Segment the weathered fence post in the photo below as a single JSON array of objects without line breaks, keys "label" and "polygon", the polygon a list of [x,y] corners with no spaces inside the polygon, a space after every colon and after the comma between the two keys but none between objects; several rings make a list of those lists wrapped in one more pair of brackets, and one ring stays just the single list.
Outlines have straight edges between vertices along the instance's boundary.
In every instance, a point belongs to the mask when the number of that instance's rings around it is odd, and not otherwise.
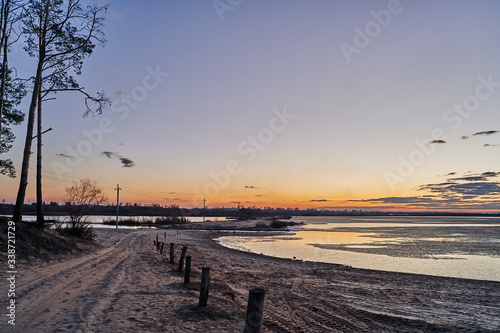
[{"label": "weathered fence post", "polygon": [[180,259],[179,262],[179,266],[178,271],[181,272],[182,272],[184,265],[184,261],[188,247],[187,246],[183,246]]},{"label": "weathered fence post", "polygon": [[190,281],[191,263],[191,256],[186,256],[185,261],[186,259],[186,264],[184,278],[184,284],[188,284]]},{"label": "weathered fence post", "polygon": [[156,241],[158,244],[158,235],[156,235]]},{"label": "weathered fence post", "polygon": [[202,270],[202,274],[200,291],[199,304],[200,307],[204,307],[207,306],[207,302],[209,294],[209,282],[210,268],[208,267],[203,267]]},{"label": "weathered fence post", "polygon": [[156,245],[156,250],[159,251],[160,245],[160,244],[157,240]]},{"label": "weathered fence post", "polygon": [[262,322],[263,310],[265,294],[265,290],[260,288],[250,289],[246,316],[246,320],[245,324],[244,333],[260,333],[260,329]]},{"label": "weathered fence post", "polygon": [[170,243],[170,263],[173,264],[174,262],[174,245],[175,247],[174,243]]},{"label": "weathered fence post", "polygon": [[164,247],[164,243],[162,241],[161,243],[160,250],[160,254],[163,254]]},{"label": "weathered fence post", "polygon": [[164,235],[165,240],[167,236],[166,231],[165,230]]}]

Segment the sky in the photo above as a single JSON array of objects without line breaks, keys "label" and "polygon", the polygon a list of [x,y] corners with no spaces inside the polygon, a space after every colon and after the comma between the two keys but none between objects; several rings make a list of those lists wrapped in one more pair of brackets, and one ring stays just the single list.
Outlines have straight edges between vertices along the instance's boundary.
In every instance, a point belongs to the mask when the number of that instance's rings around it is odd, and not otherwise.
[{"label": "sky", "polygon": [[[104,90],[113,103],[101,115],[82,117],[85,107],[82,97],[74,93],[59,93],[44,105],[43,127],[54,129],[44,135],[44,201],[62,201],[65,187],[82,178],[90,178],[103,187],[111,202],[116,199],[115,185],[120,184],[120,202],[201,207],[206,197],[208,207],[258,206],[339,209],[461,211],[498,211],[500,207],[500,41],[499,1],[322,1],[288,0],[152,1],[110,0],[109,5],[104,30],[108,43],[86,59],[78,83],[92,93]],[[27,77],[36,67],[19,44],[11,49],[10,64]],[[15,126],[16,141],[12,150],[1,158],[11,158],[20,170],[26,125]],[[15,202],[19,180],[0,175],[0,200]],[[35,201],[35,158],[32,157],[26,203]],[[29,101],[26,97],[20,109],[27,110]]]}]

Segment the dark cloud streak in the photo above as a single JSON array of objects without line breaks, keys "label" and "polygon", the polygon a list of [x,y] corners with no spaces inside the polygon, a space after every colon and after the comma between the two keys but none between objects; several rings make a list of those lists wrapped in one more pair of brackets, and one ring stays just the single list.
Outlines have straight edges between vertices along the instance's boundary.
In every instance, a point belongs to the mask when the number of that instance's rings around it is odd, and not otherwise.
[{"label": "dark cloud streak", "polygon": [[74,158],[74,156],[69,155],[62,153],[57,153],[56,156],[67,158]]},{"label": "dark cloud streak", "polygon": [[485,131],[477,132],[471,135],[474,136],[487,136],[495,134],[500,132],[499,130],[492,130],[488,131]]},{"label": "dark cloud streak", "polygon": [[126,167],[127,168],[135,166],[135,163],[131,160],[127,158],[121,157],[119,159],[123,165],[123,167]]},{"label": "dark cloud streak", "polygon": [[120,162],[124,165],[122,166],[128,168],[136,166],[135,165],[135,163],[131,160],[129,158],[123,157],[118,153],[116,152],[104,151],[100,153],[110,159],[116,158],[120,160]]}]

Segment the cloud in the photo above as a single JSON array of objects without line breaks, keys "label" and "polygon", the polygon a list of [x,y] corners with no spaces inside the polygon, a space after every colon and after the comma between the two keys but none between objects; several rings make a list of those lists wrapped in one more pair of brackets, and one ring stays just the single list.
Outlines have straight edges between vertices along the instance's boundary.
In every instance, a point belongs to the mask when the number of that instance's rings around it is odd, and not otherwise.
[{"label": "cloud", "polygon": [[474,136],[487,136],[495,134],[500,132],[499,130],[492,130],[488,131],[483,131],[472,134]]},{"label": "cloud", "polygon": [[487,147],[489,147],[500,146],[499,144],[485,144],[482,146]]},{"label": "cloud", "polygon": [[[458,177],[449,178],[446,182],[426,184],[418,186],[415,190],[423,192],[422,195],[403,197],[386,197],[357,200],[349,200],[346,202],[354,202],[366,204],[366,207],[353,207],[353,209],[365,208],[374,209],[400,209],[404,211],[406,209],[415,209],[431,211],[446,210],[448,211],[453,210],[457,211],[462,210],[496,210],[500,209],[500,179],[500,172],[490,171],[472,174],[470,172]],[[456,175],[456,172],[450,172],[445,176],[451,176]]]},{"label": "cloud", "polygon": [[135,166],[135,163],[131,160],[128,158],[122,156],[118,153],[116,152],[104,151],[100,153],[110,159],[116,158],[120,160],[120,161],[123,165],[123,167],[129,168]]},{"label": "cloud", "polygon": [[448,180],[449,182],[466,181],[472,182],[481,181],[486,181],[489,179],[487,178],[497,177],[500,173],[498,172],[484,172],[480,174],[465,175],[467,176],[450,178]]},{"label": "cloud", "polygon": [[108,151],[104,151],[100,153],[102,154],[100,155],[105,155],[107,157],[111,159],[115,156],[119,156],[118,154],[113,152]]},{"label": "cloud", "polygon": [[486,177],[496,177],[500,175],[500,172],[485,172],[481,174],[481,176]]},{"label": "cloud", "polygon": [[59,153],[55,155],[57,156],[67,158],[74,158],[74,156],[68,155],[63,153]]},{"label": "cloud", "polygon": [[445,185],[441,184],[429,184],[420,186],[418,190],[424,190],[429,191],[433,193],[439,193],[448,195],[453,196],[470,196],[477,197],[487,195],[500,195],[500,183],[496,182],[491,182],[478,181],[471,183],[463,183],[461,184],[457,183]]},{"label": "cloud", "polygon": [[447,142],[444,140],[434,140],[429,143],[433,144],[444,144]]},{"label": "cloud", "polygon": [[356,202],[367,202],[376,203],[395,204],[412,203],[423,202],[427,202],[432,201],[432,198],[416,197],[383,197],[381,198],[372,199],[358,200],[349,200],[347,201]]},{"label": "cloud", "polygon": [[451,178],[447,180],[453,182],[458,181],[483,181],[487,180],[485,177],[481,176],[463,176],[465,177],[461,177]]},{"label": "cloud", "polygon": [[131,160],[127,158],[121,157],[119,159],[123,165],[123,167],[127,167],[127,168],[135,166],[135,163]]},{"label": "cloud", "polygon": [[332,200],[322,199],[312,199],[307,202],[328,202]]}]

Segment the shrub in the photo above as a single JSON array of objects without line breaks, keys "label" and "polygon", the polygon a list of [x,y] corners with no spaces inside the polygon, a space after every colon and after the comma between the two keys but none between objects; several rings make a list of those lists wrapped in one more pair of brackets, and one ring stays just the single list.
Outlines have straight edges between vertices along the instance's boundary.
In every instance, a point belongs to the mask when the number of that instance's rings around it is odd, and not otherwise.
[{"label": "shrub", "polygon": [[66,207],[69,217],[69,223],[65,226],[61,232],[77,237],[85,239],[92,239],[93,237],[92,226],[87,221],[88,216],[94,211],[97,206],[107,201],[107,196],[103,193],[103,189],[99,187],[95,181],[85,178],[78,182],[74,181],[72,186],[65,189],[66,193],[65,199]]},{"label": "shrub", "polygon": [[184,224],[190,222],[188,218],[182,217],[173,216],[171,217],[160,217],[156,218],[155,223],[156,224],[166,225],[179,224]]}]

